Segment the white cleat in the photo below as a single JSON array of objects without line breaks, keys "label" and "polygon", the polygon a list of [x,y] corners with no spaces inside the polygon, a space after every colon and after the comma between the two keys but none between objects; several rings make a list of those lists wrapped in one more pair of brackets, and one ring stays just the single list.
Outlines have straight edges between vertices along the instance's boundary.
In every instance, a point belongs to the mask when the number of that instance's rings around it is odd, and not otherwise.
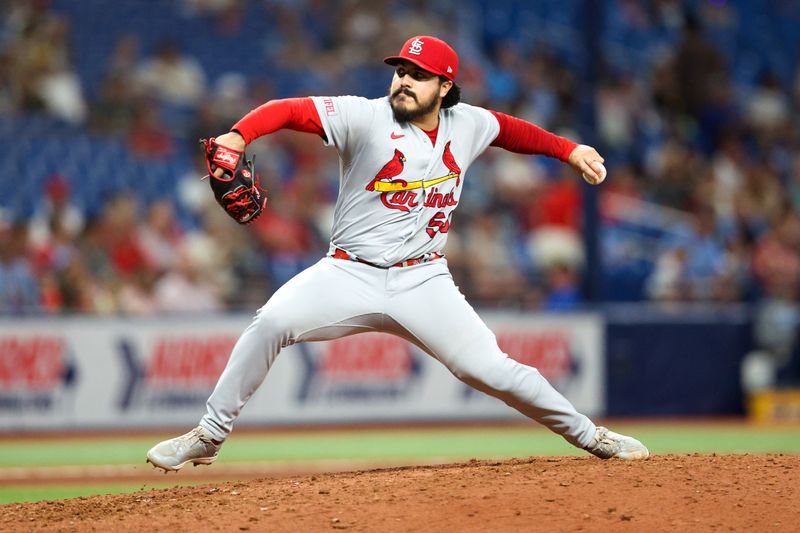
[{"label": "white cleat", "polygon": [[602,426],[598,426],[593,440],[593,442],[583,449],[602,459],[618,458],[625,460],[640,460],[649,458],[649,451],[642,443],[633,438],[613,432]]},{"label": "white cleat", "polygon": [[147,454],[147,461],[158,468],[162,468],[165,472],[170,471],[176,472],[188,463],[210,465],[215,461],[222,443],[214,440],[212,435],[204,428],[199,426],[186,434],[159,443],[149,450]]}]

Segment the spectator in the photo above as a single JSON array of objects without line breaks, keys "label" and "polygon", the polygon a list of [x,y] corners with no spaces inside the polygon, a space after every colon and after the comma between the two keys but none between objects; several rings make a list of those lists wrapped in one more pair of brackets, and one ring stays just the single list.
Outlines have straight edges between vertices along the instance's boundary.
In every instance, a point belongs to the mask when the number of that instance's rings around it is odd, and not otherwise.
[{"label": "spectator", "polygon": [[666,250],[659,254],[656,260],[655,267],[646,282],[646,293],[650,299],[665,302],[687,301],[691,300],[691,288],[686,267],[688,251],[683,246]]},{"label": "spectator", "polygon": [[684,21],[684,31],[682,39],[677,48],[674,66],[678,92],[680,96],[681,110],[698,119],[708,110],[708,106],[715,104],[711,97],[715,92],[715,87],[724,86],[728,84],[725,60],[718,48],[706,38],[701,20],[693,13],[687,11]]},{"label": "spectator", "polygon": [[80,80],[72,67],[69,56],[70,46],[69,24],[67,19],[59,17],[48,11],[39,11],[33,8],[26,14],[21,16],[23,20],[18,41],[12,43],[12,56],[16,62],[15,75],[21,82],[20,103],[26,109],[46,111],[54,116],[71,123],[80,124],[86,119],[87,109]]},{"label": "spectator", "polygon": [[190,248],[183,245],[179,251],[176,267],[157,281],[155,288],[155,303],[158,311],[168,313],[198,313],[220,311],[222,307],[222,302],[219,296],[218,289],[207,280],[202,278],[201,272],[196,263],[197,258],[193,256]]},{"label": "spectator", "polygon": [[467,274],[469,281],[466,289],[467,297],[482,305],[491,305],[496,302],[517,304],[528,301],[532,296],[528,294],[528,289],[523,275],[510,252],[515,248],[513,237],[506,220],[485,211],[476,214],[469,222],[463,234],[462,243],[466,244],[465,255],[467,262]]},{"label": "spectator", "polygon": [[757,237],[761,235],[767,229],[774,214],[782,212],[783,194],[779,177],[769,168],[763,165],[752,165],[747,167],[746,180],[744,186],[735,199],[737,215],[740,221],[747,229],[749,233]]},{"label": "spectator", "polygon": [[653,297],[660,299],[698,301],[711,301],[716,298],[715,289],[719,284],[719,279],[724,273],[726,255],[724,241],[718,230],[714,213],[710,206],[702,205],[694,213],[691,226],[684,228],[661,255],[657,269],[650,280],[650,292]]},{"label": "spectator", "polygon": [[[88,114],[88,107],[84,97],[81,81],[77,74],[66,60],[51,57],[50,60],[42,63],[39,67],[34,67],[30,74],[36,81],[36,90],[43,103],[46,110],[54,116],[72,124],[81,124],[86,121]],[[69,50],[68,32],[69,28],[65,20],[59,19],[52,27],[48,33],[47,38],[51,45],[59,50]]]},{"label": "spectator", "polygon": [[117,74],[112,74],[105,79],[98,99],[91,108],[90,119],[90,127],[100,133],[114,135],[123,135],[130,131],[136,122],[137,108],[137,103],[133,88],[123,75]]},{"label": "spectator", "polygon": [[[178,250],[183,237],[175,216],[174,206],[169,199],[160,199],[150,205],[145,221],[138,227],[138,245],[141,250],[147,265],[153,268],[155,272],[160,273],[166,272],[175,266],[178,256]],[[150,276],[145,273],[139,277],[147,280]]]},{"label": "spectator", "polygon": [[520,116],[546,129],[552,128],[553,122],[559,111],[559,102],[556,90],[553,85],[557,77],[555,72],[557,61],[542,50],[537,50],[531,59],[523,66],[524,70],[521,77],[521,82],[523,86],[521,93],[522,101],[522,109]]},{"label": "spectator", "polygon": [[695,177],[703,174],[703,166],[704,162],[701,155],[694,150],[690,145],[677,138],[670,138],[663,146],[654,165],[654,178],[649,187],[651,200],[658,204],[677,209],[687,210],[691,208],[692,191],[695,187]]},{"label": "spectator", "polygon": [[27,229],[24,224],[0,221],[0,312],[7,314],[19,315],[35,313],[40,310],[40,296],[37,282],[29,256],[27,233]]},{"label": "spectator", "polygon": [[103,245],[108,254],[114,277],[118,280],[128,278],[140,269],[148,265],[148,260],[138,237],[138,206],[135,197],[129,193],[120,193],[108,201],[103,214]]},{"label": "spectator", "polygon": [[494,51],[493,70],[487,77],[486,81],[489,92],[488,97],[502,109],[516,101],[520,94],[519,78],[518,73],[521,68],[521,60],[517,48],[510,43],[500,43]]},{"label": "spectator", "polygon": [[781,131],[789,115],[790,105],[788,96],[782,89],[780,80],[773,71],[767,70],[762,74],[758,83],[749,100],[746,112],[746,116],[750,126],[756,130],[757,135],[765,137],[769,140],[773,139],[779,131]]},{"label": "spectator", "polygon": [[97,278],[88,270],[87,265],[80,256],[74,256],[64,270],[58,273],[58,276],[62,313],[99,314],[103,315],[116,313],[118,309],[117,299],[115,295],[118,285],[116,278]]},{"label": "spectator", "polygon": [[162,102],[181,107],[196,107],[205,94],[206,88],[206,78],[203,69],[195,59],[187,55],[183,55],[175,42],[166,39],[158,45],[154,55],[140,64],[137,70],[137,79],[145,93],[152,95]]},{"label": "spectator", "polygon": [[798,288],[800,284],[800,214],[786,208],[780,215],[775,218],[769,229],[759,240],[756,244],[753,259],[753,269],[760,288],[764,296],[771,299],[784,300],[796,300],[798,296]]},{"label": "spectator", "polygon": [[569,311],[577,309],[580,304],[579,278],[577,270],[572,266],[567,263],[557,262],[545,270],[545,278],[547,283],[542,308],[549,311]]},{"label": "spectator", "polygon": [[621,77],[610,80],[598,89],[597,100],[598,134],[606,146],[613,150],[623,150],[633,144],[640,116],[644,107],[644,99],[636,80],[630,77]]},{"label": "spectator", "polygon": [[140,42],[138,36],[132,33],[128,33],[120,36],[117,40],[114,46],[108,61],[108,68],[106,74],[106,78],[115,78],[122,79],[126,85],[133,85],[136,81],[136,70],[137,66],[140,62]]},{"label": "spectator", "polygon": [[711,162],[711,169],[713,184],[712,201],[716,214],[724,224],[730,224],[735,215],[736,200],[745,185],[748,163],[742,141],[736,136],[731,134],[724,137]]},{"label": "spectator", "polygon": [[542,227],[552,227],[565,228],[577,232],[582,224],[581,214],[582,196],[580,185],[571,172],[562,170],[555,179],[543,184],[538,194],[532,197],[527,209],[527,219],[526,227],[534,229]]},{"label": "spectator", "polygon": [[176,147],[172,137],[163,127],[159,119],[159,114],[154,102],[147,100],[143,100],[138,103],[127,141],[132,154],[147,160],[165,159],[175,154]]},{"label": "spectator", "polygon": [[82,210],[72,202],[71,188],[67,177],[61,174],[54,174],[46,178],[44,189],[45,194],[40,205],[36,206],[35,211],[29,223],[29,229],[30,241],[34,247],[46,246],[51,237],[51,230],[55,225],[64,235],[64,239],[75,240],[83,229],[84,217]]},{"label": "spectator", "polygon": [[156,270],[147,266],[143,266],[137,269],[127,282],[123,283],[119,291],[118,299],[119,303],[119,309],[122,314],[137,316],[151,316],[155,314],[159,311],[158,303],[156,299],[155,290],[156,284],[158,277]]}]

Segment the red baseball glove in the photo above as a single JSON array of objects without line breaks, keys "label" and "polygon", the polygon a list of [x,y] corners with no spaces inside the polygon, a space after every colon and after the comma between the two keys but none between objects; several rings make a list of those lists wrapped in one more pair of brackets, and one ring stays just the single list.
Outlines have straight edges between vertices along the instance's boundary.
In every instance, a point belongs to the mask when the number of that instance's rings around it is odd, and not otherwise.
[{"label": "red baseball glove", "polygon": [[[259,188],[259,177],[254,170],[254,158],[247,161],[245,153],[228,148],[215,142],[215,138],[201,139],[200,143],[203,147],[208,168],[210,185],[217,201],[232,218],[241,224],[246,224],[258,217],[265,207],[267,202],[266,191]],[[220,168],[224,170],[222,176],[216,177],[213,171]]]}]

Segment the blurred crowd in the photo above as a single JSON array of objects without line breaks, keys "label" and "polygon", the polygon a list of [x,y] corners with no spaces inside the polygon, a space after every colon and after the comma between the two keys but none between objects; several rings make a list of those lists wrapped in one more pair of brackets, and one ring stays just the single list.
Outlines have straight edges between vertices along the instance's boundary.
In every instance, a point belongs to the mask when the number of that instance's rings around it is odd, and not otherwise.
[{"label": "blurred crowd", "polygon": [[[95,85],[82,79],[76,66],[71,19],[48,1],[16,0],[0,7],[0,115],[44,114],[79,127],[94,135],[123,139],[131,153],[149,162],[184,155],[191,163],[160,200],[144,202],[134,184],[109,196],[101,205],[85,206],[74,190],[78,176],[56,173],[43,177],[42,199],[29,218],[0,220],[0,313],[117,313],[135,315],[253,308],[263,303],[278,286],[326,253],[339,172],[335,152],[307,135],[283,131],[252,144],[270,199],[268,211],[254,224],[240,228],[215,206],[206,182],[196,139],[221,134],[248,110],[272,98],[317,94],[381,96],[392,72],[380,62],[411,34],[438,34],[451,41],[461,54],[460,84],[466,102],[510,113],[580,142],[593,142],[605,156],[610,176],[599,193],[601,217],[584,221],[583,198],[588,189],[565,164],[543,158],[524,157],[491,148],[470,169],[445,253],[460,288],[474,305],[569,310],[583,305],[582,280],[588,269],[600,268],[612,274],[637,261],[647,264],[638,287],[623,296],[609,280],[603,298],[679,301],[756,301],[764,298],[797,301],[800,278],[800,71],[789,80],[765,66],[751,85],[732,80],[730,57],[708,37],[708,28],[723,31],[736,15],[724,1],[689,12],[676,1],[606,3],[611,27],[657,35],[658,50],[643,68],[624,68],[608,47],[596,51],[594,91],[586,91],[584,74],[547,44],[527,45],[519,39],[488,39],[477,14],[481,2],[452,5],[445,2],[256,2],[256,13],[270,21],[270,33],[247,37],[262,66],[261,75],[244,74],[221,52],[222,70],[193,56],[183,44],[166,37],[147,47],[136,33],[119,34]],[[213,42],[242,32],[249,3],[242,0],[186,0],[173,3],[180,16],[208,20],[208,34],[197,38]],[[601,224],[601,256],[587,258],[582,244],[587,223]]]}]

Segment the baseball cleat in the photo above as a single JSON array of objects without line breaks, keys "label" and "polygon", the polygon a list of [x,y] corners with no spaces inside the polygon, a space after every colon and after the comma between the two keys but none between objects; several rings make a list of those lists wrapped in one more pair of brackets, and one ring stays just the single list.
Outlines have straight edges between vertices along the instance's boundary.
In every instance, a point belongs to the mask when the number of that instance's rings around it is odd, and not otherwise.
[{"label": "baseball cleat", "polygon": [[177,471],[190,462],[196,466],[200,464],[210,465],[215,461],[222,443],[214,440],[212,435],[204,428],[199,426],[185,434],[159,443],[149,450],[147,454],[147,462],[152,463],[154,467],[164,469],[165,473],[169,471]]},{"label": "baseball cleat", "polygon": [[640,442],[633,438],[613,432],[602,426],[598,426],[593,440],[593,442],[583,449],[602,459],[618,458],[625,460],[634,460],[647,459],[649,456],[649,450]]}]

